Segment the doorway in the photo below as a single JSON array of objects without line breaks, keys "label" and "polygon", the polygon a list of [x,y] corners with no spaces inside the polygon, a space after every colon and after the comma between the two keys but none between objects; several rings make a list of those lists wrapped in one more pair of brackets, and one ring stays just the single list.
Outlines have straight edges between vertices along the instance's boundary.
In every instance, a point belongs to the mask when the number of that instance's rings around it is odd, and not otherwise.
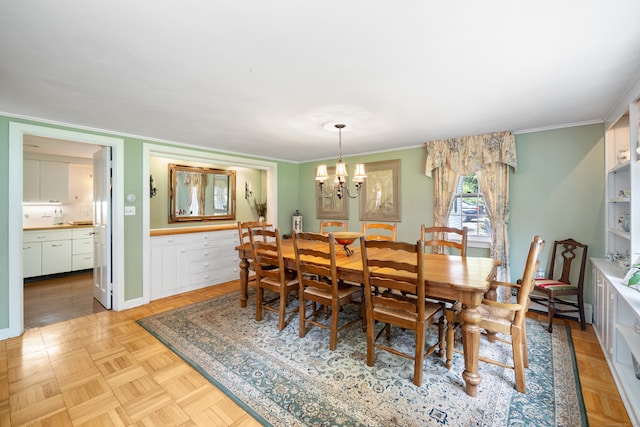
[{"label": "doorway", "polygon": [[[39,238],[48,236],[59,231],[68,233],[73,240],[57,244],[24,239],[23,249],[24,305],[24,329],[43,326],[106,310],[94,300],[92,292],[94,285],[94,234],[91,227],[93,207],[97,203],[93,186],[105,187],[101,180],[110,181],[110,177],[94,170],[94,156],[103,149],[102,145],[55,139],[25,133],[23,137],[23,190],[26,202],[31,199],[31,203],[23,203],[23,230]],[[56,251],[56,245],[59,252],[67,254],[59,261],[50,253],[47,261],[44,253]],[[49,200],[60,196],[60,204],[52,205],[41,201]],[[38,271],[41,263],[35,263],[42,258],[42,271]]]},{"label": "doorway", "polygon": [[22,271],[23,262],[22,245],[22,233],[23,215],[22,210],[23,188],[23,143],[26,134],[40,137],[111,147],[113,151],[112,167],[113,171],[112,192],[113,203],[112,207],[113,227],[110,244],[110,252],[119,255],[112,261],[117,267],[113,269],[112,281],[113,289],[113,309],[125,309],[123,300],[124,292],[122,288],[124,281],[124,234],[121,217],[123,213],[123,204],[120,200],[123,192],[124,139],[118,138],[16,122],[9,122],[9,176],[13,177],[9,190],[9,261],[9,328],[0,331],[0,339],[21,335],[24,330],[24,283]]}]

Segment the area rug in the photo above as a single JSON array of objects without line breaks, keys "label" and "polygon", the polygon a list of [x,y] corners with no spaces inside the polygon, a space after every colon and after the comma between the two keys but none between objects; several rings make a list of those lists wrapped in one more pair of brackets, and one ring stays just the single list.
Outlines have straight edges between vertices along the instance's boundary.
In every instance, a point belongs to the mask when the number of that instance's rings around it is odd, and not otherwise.
[{"label": "area rug", "polygon": [[[422,387],[417,387],[412,382],[413,364],[410,360],[377,350],[375,367],[366,366],[366,337],[359,322],[344,330],[338,335],[338,349],[330,352],[328,331],[313,326],[304,338],[298,337],[298,316],[292,315],[284,331],[277,331],[277,313],[266,312],[262,322],[256,322],[252,294],[246,308],[241,309],[237,292],[139,320],[140,324],[232,398],[263,425],[283,426],[579,426],[587,424],[569,328],[557,327],[550,335],[542,323],[527,319],[530,366],[526,371],[527,394],[516,392],[513,371],[481,362],[478,370],[482,378],[476,399],[465,394],[461,373],[464,368],[463,355],[455,354],[452,369],[447,371],[443,359],[431,354],[425,362]],[[480,353],[509,362],[511,355],[510,347],[500,343],[488,343],[483,338]],[[395,330],[392,337],[394,344],[411,348],[414,338],[409,331]],[[347,305],[340,314],[341,323],[359,316],[359,308]],[[436,337],[435,329],[428,342]]]}]

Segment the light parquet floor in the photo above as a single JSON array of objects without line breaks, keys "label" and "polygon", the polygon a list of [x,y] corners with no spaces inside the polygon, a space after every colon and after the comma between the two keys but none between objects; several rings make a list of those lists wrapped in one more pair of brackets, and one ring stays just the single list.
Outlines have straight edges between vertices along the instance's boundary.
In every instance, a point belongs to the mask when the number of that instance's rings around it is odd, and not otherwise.
[{"label": "light parquet floor", "polygon": [[[137,319],[236,290],[239,282],[235,281],[155,301],[144,306],[120,312],[107,311],[28,330],[20,337],[0,341],[0,426],[248,426],[259,425],[252,417],[136,323]],[[571,325],[590,426],[617,426],[630,424],[605,360],[591,328],[581,332],[576,321],[557,320]]]}]

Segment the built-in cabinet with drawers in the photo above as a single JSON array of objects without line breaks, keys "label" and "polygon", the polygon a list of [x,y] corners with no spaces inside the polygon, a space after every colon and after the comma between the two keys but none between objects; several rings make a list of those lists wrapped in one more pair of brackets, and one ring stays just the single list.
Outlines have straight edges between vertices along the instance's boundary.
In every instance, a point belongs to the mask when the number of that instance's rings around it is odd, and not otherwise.
[{"label": "built-in cabinet with drawers", "polygon": [[23,277],[28,278],[53,274],[93,268],[92,228],[67,228],[56,230],[28,230],[23,232]]},{"label": "built-in cabinet with drawers", "polygon": [[[639,92],[630,102],[623,113],[610,122],[605,133],[605,245],[608,259],[592,258],[592,300],[594,304],[593,326],[633,425],[640,425],[640,377],[640,364],[635,368],[633,359],[640,363],[640,292],[625,285],[623,280],[627,272],[624,263],[640,261],[640,154],[637,150],[639,145],[640,107]],[[617,262],[614,258],[622,258],[622,262]]]},{"label": "built-in cabinet with drawers", "polygon": [[237,228],[203,232],[190,232],[185,229],[182,233],[157,236],[151,236],[151,285],[150,296],[152,300],[236,279],[239,277],[239,261],[235,247],[239,244]]}]

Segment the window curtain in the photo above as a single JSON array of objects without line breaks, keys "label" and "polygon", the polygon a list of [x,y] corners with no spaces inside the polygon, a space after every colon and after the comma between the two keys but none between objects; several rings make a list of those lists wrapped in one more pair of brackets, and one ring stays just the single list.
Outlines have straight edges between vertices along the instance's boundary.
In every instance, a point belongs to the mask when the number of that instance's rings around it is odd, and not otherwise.
[{"label": "window curtain", "polygon": [[453,201],[453,197],[459,176],[475,173],[478,178],[479,187],[485,199],[485,205],[491,229],[491,243],[490,256],[501,260],[499,280],[510,280],[509,240],[507,229],[509,218],[509,168],[516,169],[517,165],[514,136],[512,132],[506,131],[472,136],[432,141],[425,144],[427,154],[425,174],[434,178],[434,220],[436,226],[446,226]]},{"label": "window curtain", "polygon": [[205,203],[206,174],[197,172],[187,172],[184,183],[188,189],[188,202],[190,213],[190,215],[196,215],[200,216],[204,215]]}]

